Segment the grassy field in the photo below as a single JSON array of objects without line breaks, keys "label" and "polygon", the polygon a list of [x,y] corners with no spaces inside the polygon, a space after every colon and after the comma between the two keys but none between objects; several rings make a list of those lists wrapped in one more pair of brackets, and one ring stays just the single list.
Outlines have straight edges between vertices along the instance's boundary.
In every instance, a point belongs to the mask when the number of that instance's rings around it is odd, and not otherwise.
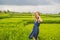
[{"label": "grassy field", "polygon": [[[31,33],[32,30],[34,25],[34,23],[33,25],[34,21],[31,14],[29,13],[25,13],[21,14],[17,13],[17,14],[13,12],[8,12],[4,13],[6,12],[1,12],[0,15],[0,40],[29,40],[29,38],[28,38],[30,33]],[[39,32],[40,30],[39,37],[41,37],[37,39],[42,40],[60,40],[60,14],[41,14],[41,18],[42,16],[43,21],[40,25],[39,30],[40,28]]]}]

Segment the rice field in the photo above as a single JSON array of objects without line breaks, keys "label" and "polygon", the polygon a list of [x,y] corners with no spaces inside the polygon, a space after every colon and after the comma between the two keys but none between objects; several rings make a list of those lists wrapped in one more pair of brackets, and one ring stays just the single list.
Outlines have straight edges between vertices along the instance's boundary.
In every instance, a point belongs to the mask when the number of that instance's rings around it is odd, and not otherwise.
[{"label": "rice field", "polygon": [[[31,13],[19,13],[9,12],[5,12],[7,13],[2,12],[1,14],[0,12],[0,40],[29,40],[29,35],[31,32],[33,28],[34,24],[34,19],[32,17]],[[41,14],[41,16],[43,20],[44,21],[40,24],[39,31],[39,35],[37,36],[39,36],[38,39],[39,40],[60,40],[60,14]]]}]

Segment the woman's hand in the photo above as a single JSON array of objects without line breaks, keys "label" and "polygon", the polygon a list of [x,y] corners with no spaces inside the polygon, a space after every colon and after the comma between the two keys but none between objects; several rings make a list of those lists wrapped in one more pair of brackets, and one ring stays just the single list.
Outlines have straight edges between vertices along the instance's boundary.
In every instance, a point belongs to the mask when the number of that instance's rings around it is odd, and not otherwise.
[{"label": "woman's hand", "polygon": [[43,22],[42,18],[40,17],[39,21],[40,19],[40,22]]},{"label": "woman's hand", "polygon": [[42,17],[39,17],[38,22],[42,22],[44,21],[40,18]]}]

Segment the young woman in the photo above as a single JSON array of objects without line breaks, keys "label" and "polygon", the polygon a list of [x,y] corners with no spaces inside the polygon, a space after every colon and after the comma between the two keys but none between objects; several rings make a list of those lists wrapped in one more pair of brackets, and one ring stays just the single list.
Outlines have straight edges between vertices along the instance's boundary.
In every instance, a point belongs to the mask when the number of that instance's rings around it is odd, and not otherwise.
[{"label": "young woman", "polygon": [[40,13],[39,12],[35,12],[34,14],[35,18],[34,16],[35,20],[34,18],[35,22],[34,20],[34,26],[32,32],[29,36],[30,39],[34,38],[33,39],[33,40],[37,40],[37,39],[39,32],[39,26],[41,21],[42,23],[42,20],[40,16]]}]

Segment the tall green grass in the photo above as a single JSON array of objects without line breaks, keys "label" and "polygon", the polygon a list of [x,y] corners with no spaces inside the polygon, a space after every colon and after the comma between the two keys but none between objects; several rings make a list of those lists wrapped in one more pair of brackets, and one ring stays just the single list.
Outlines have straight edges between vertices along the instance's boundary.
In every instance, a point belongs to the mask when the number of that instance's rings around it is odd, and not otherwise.
[{"label": "tall green grass", "polygon": [[[28,13],[22,13],[24,14],[20,13],[21,14],[17,13],[7,12],[6,13],[2,12],[1,14],[0,12],[0,40],[29,40],[29,35],[31,32],[33,28],[34,24],[32,23],[34,23],[34,19],[32,18],[32,14]],[[40,32],[39,35],[40,38],[37,39],[42,40],[60,40],[60,15],[56,14],[42,14],[41,16],[43,20],[43,23],[40,24],[39,31]]]}]

